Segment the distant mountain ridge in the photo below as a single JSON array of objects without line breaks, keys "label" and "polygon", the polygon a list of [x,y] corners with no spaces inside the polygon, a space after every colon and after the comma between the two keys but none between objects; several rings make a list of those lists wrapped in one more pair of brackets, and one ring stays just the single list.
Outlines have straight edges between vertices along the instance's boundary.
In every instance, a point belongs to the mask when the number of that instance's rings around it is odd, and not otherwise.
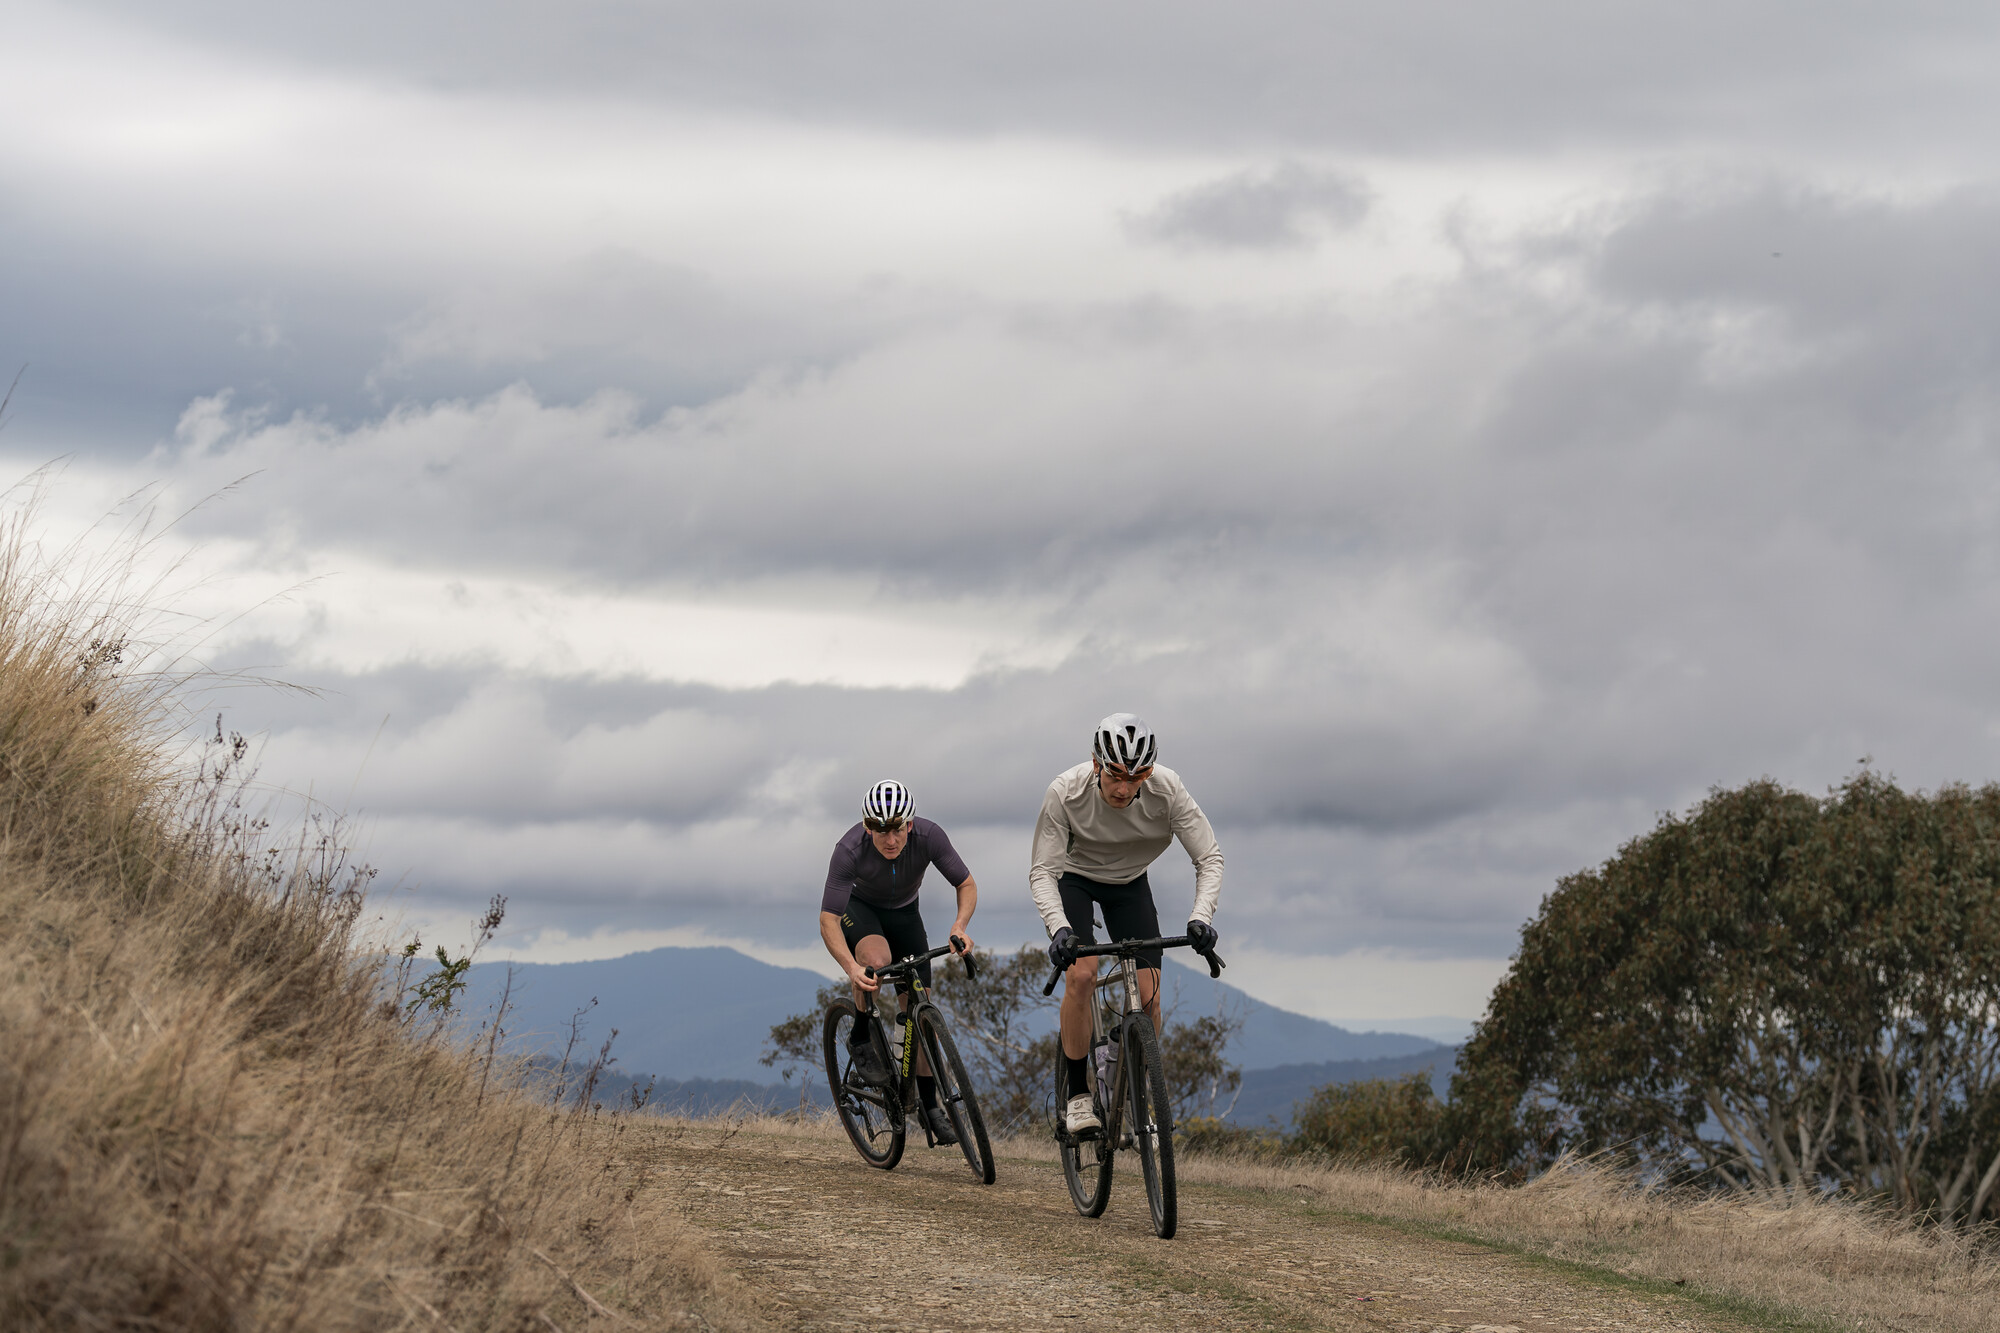
[{"label": "distant mountain ridge", "polygon": [[[812,1006],[825,978],[810,970],[769,965],[728,947],[667,947],[605,960],[552,964],[487,962],[472,967],[460,1007],[470,1023],[491,1016],[512,973],[505,1046],[516,1053],[538,1052],[560,1058],[570,1044],[572,1017],[578,1026],[570,1060],[588,1064],[615,1027],[614,1069],[627,1076],[652,1076],[677,1082],[738,1080],[760,1084],[779,1083],[772,1070],[758,1062],[771,1026]],[[1186,1017],[1220,1009],[1245,1020],[1228,1056],[1247,1071],[1276,1066],[1379,1060],[1446,1051],[1435,1042],[1408,1034],[1356,1032],[1264,1003],[1169,956],[1164,976],[1165,1002]]]},{"label": "distant mountain ridge", "polygon": [[1243,1027],[1228,1048],[1228,1059],[1247,1071],[1279,1065],[1370,1060],[1412,1055],[1445,1049],[1426,1037],[1400,1033],[1356,1032],[1263,1002],[1226,983],[1230,969],[1224,969],[1224,980],[1211,980],[1204,965],[1189,966],[1169,952],[1163,972],[1163,989],[1168,1010],[1189,1017],[1219,1009],[1244,1019]]},{"label": "distant mountain ridge", "polygon": [[563,1056],[575,1015],[580,1033],[569,1059],[588,1064],[614,1028],[618,1033],[611,1050],[618,1070],[628,1075],[653,1075],[665,1080],[742,1080],[766,1084],[780,1081],[758,1060],[771,1025],[811,1007],[824,978],[808,969],[773,966],[726,947],[680,948],[671,946],[610,959],[554,964],[488,962],[472,967],[460,1006],[471,1021],[491,1016],[512,973],[506,1046],[516,1053],[537,1052]]}]

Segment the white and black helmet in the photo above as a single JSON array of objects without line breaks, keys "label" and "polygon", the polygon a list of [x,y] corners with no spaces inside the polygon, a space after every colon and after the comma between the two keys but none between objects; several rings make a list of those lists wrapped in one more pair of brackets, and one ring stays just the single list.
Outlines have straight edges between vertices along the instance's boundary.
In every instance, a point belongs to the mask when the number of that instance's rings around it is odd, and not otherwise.
[{"label": "white and black helmet", "polygon": [[870,788],[863,802],[863,821],[872,827],[879,825],[878,831],[897,828],[914,817],[914,797],[904,784],[892,779],[884,779]]},{"label": "white and black helmet", "polygon": [[1095,759],[1104,766],[1121,768],[1130,775],[1154,766],[1157,755],[1157,741],[1149,726],[1134,713],[1113,713],[1098,723],[1093,735],[1092,753]]}]

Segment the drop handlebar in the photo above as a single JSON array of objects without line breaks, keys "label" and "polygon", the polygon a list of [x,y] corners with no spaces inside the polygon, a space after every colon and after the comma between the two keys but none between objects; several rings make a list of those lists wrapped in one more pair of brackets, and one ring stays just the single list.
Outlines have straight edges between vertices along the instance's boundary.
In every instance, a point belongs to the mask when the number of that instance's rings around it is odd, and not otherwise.
[{"label": "drop handlebar", "polygon": [[[1193,947],[1191,939],[1184,936],[1120,941],[1102,945],[1094,944],[1077,948],[1076,959],[1112,955],[1123,957],[1154,949]],[[1201,955],[1208,964],[1211,978],[1219,978],[1225,964],[1218,954],[1212,951]],[[1063,969],[1056,969],[1043,991],[1044,996],[1051,995],[1056,985],[1063,975]]]},{"label": "drop handlebar", "polygon": [[953,935],[949,944],[920,955],[911,955],[882,968],[864,968],[865,976],[875,980],[891,980],[914,974],[921,964],[953,953],[962,959],[968,979],[976,981],[976,968],[972,951],[963,948],[965,942],[961,937]]}]

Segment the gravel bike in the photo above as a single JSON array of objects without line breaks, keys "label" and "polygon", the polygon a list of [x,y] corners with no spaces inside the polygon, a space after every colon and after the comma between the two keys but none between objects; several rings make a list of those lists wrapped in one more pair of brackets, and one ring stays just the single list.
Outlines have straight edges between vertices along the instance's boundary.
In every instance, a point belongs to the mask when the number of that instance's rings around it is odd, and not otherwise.
[{"label": "gravel bike", "polygon": [[[867,1082],[853,1066],[848,1041],[859,1015],[850,997],[837,1000],[827,1010],[823,1027],[824,1059],[835,1110],[853,1145],[869,1165],[888,1171],[900,1162],[910,1120],[922,1125],[928,1146],[938,1146],[924,1113],[915,1072],[919,1050],[927,1058],[938,1096],[969,1167],[983,1185],[995,1180],[995,1160],[973,1087],[939,1008],[931,1001],[919,969],[922,964],[955,951],[948,945],[865,973],[878,981],[892,981],[912,999],[908,1009],[896,1014],[899,1050],[892,1058],[880,1019],[871,1026],[870,1038],[891,1076],[887,1087]],[[961,955],[969,981],[976,978],[975,963],[969,951]]]},{"label": "gravel bike", "polygon": [[[1158,1032],[1140,1000],[1137,955],[1150,950],[1193,946],[1187,936],[1114,942],[1077,948],[1077,958],[1112,957],[1117,963],[1096,979],[1091,1002],[1092,1037],[1086,1069],[1102,1128],[1069,1134],[1063,1112],[1068,1088],[1061,1051],[1057,1052],[1054,1127],[1066,1183],[1075,1208],[1085,1217],[1101,1217],[1109,1200],[1115,1151],[1137,1149],[1154,1230],[1161,1239],[1172,1239],[1178,1223],[1173,1144],[1173,1107],[1168,1091]],[[1203,955],[1214,978],[1219,976],[1225,964],[1212,952]],[[1058,968],[1042,993],[1049,996],[1065,973]]]}]

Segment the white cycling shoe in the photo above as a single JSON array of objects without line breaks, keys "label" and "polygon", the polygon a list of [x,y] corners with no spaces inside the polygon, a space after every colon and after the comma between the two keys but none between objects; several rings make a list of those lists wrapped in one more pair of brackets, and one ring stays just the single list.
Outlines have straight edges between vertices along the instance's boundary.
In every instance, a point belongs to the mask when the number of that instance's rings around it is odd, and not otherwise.
[{"label": "white cycling shoe", "polygon": [[1101,1130],[1102,1124],[1093,1107],[1091,1097],[1087,1094],[1079,1094],[1069,1099],[1066,1106],[1066,1130],[1072,1136],[1088,1131]]}]

